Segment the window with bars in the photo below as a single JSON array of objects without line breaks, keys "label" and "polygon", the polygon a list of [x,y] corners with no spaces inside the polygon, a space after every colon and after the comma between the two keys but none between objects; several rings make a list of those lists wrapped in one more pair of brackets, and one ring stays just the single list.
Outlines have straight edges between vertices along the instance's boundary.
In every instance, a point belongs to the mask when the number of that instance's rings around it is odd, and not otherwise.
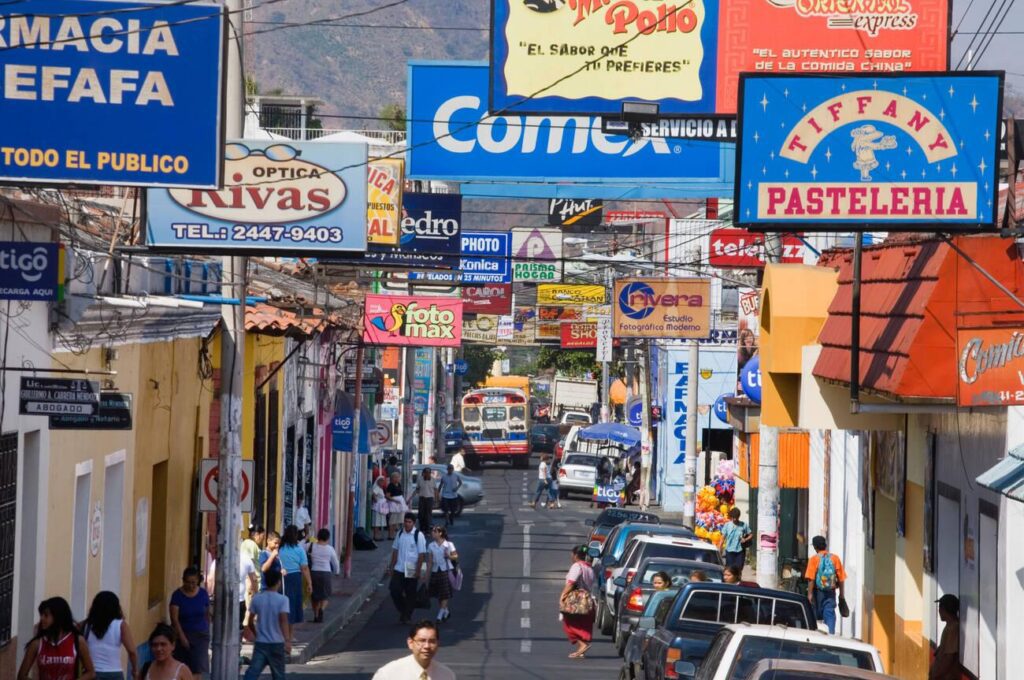
[{"label": "window with bars", "polygon": [[18,455],[18,432],[0,434],[0,645],[7,643],[12,636],[14,574],[15,566],[15,537]]}]

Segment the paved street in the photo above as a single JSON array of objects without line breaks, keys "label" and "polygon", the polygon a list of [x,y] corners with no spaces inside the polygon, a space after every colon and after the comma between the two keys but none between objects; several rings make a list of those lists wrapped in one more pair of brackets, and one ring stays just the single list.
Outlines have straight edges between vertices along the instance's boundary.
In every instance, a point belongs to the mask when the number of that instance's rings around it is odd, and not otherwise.
[{"label": "paved street", "polygon": [[[585,672],[591,678],[617,678],[619,662],[607,638],[597,636],[587,659],[578,662],[566,658],[571,650],[558,619],[556,600],[570,562],[569,547],[585,540],[586,522],[596,514],[584,500],[569,500],[561,510],[533,510],[524,504],[534,488],[536,470],[513,470],[497,465],[482,472],[486,494],[484,503],[468,510],[451,533],[466,572],[466,584],[451,605],[453,616],[442,628],[439,660],[451,667],[460,679],[551,678],[561,673]],[[344,631],[328,643],[308,665],[289,667],[289,677],[312,678],[323,676],[342,679],[368,678],[384,663],[408,653],[405,642],[407,627],[398,624],[398,618],[384,587],[379,588],[371,605]]]}]

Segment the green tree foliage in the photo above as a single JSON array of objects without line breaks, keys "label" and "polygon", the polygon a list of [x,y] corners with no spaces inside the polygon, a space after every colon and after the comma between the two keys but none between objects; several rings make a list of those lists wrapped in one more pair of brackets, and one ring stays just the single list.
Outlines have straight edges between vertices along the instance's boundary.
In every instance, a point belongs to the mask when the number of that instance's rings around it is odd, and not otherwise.
[{"label": "green tree foliage", "polygon": [[537,369],[554,369],[557,373],[570,377],[584,377],[588,374],[593,374],[594,378],[601,379],[601,366],[596,362],[594,352],[585,350],[569,351],[554,347],[543,346],[538,353],[537,360]]},{"label": "green tree foliage", "polygon": [[463,358],[467,363],[468,369],[463,378],[466,385],[474,387],[483,383],[490,374],[494,361],[502,357],[501,352],[493,347],[482,345],[465,345],[463,349]]},{"label": "green tree foliage", "polygon": [[381,107],[379,115],[383,122],[389,129],[397,131],[406,131],[406,111],[403,105],[395,103],[390,103]]}]

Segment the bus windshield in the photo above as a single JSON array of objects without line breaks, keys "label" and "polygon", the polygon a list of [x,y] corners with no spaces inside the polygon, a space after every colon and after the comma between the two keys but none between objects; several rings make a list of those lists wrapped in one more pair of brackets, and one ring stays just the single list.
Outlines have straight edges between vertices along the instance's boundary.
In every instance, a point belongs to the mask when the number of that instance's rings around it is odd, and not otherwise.
[{"label": "bus windshield", "polygon": [[506,417],[506,411],[505,407],[485,407],[483,410],[483,418],[485,422],[503,422]]},{"label": "bus windshield", "polygon": [[463,410],[463,419],[464,423],[474,423],[480,420],[480,412],[479,408],[475,407],[465,407]]}]

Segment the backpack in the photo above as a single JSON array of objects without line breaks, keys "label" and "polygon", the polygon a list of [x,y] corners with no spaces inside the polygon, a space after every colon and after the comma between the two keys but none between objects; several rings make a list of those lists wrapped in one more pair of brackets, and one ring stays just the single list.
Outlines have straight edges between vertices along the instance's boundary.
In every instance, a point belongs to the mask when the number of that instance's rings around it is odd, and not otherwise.
[{"label": "backpack", "polygon": [[836,590],[838,580],[835,565],[830,554],[826,552],[820,556],[819,562],[815,576],[815,588],[819,590]]}]

